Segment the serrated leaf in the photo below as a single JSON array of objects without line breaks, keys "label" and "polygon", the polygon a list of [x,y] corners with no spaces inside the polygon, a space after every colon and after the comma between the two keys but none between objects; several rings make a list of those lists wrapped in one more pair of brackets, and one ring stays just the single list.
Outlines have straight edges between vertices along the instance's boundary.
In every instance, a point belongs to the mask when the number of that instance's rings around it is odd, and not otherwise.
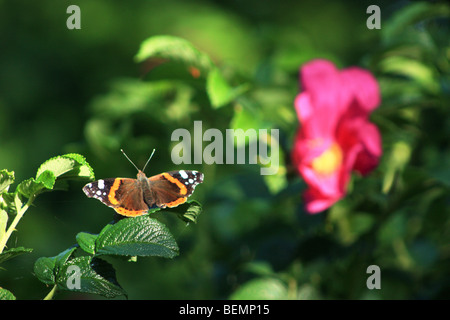
[{"label": "serrated leaf", "polygon": [[200,51],[196,48],[188,41],[184,39],[172,36],[166,36],[154,36],[147,39],[142,42],[139,50],[135,57],[135,62],[141,62],[149,58],[161,58],[184,63],[188,66],[198,68],[202,73],[207,72],[214,66],[208,55]]},{"label": "serrated leaf", "polygon": [[76,161],[72,159],[63,157],[61,156],[57,156],[46,161],[40,166],[37,172],[36,177],[39,178],[39,176],[43,174],[47,170],[53,173],[55,177],[57,177],[74,169],[75,165],[76,165]]},{"label": "serrated leaf", "polygon": [[75,160],[78,164],[79,165],[74,168],[73,172],[77,177],[91,179],[89,180],[94,180],[95,178],[94,172],[92,168],[83,156],[78,154],[72,153],[69,154],[62,155],[64,156],[62,157],[69,158]]},{"label": "serrated leaf", "polygon": [[199,215],[201,214],[202,210],[202,205],[198,202],[194,200],[190,200],[185,203],[174,208],[171,208],[170,211],[174,212],[177,214],[180,219],[187,223],[193,222],[196,223]]},{"label": "serrated leaf", "polygon": [[96,249],[97,255],[113,255],[136,256],[156,256],[172,258],[178,255],[178,246],[174,238],[165,225],[155,219],[151,218],[146,215],[134,218],[125,218],[114,224],[108,226],[101,231],[96,241]]},{"label": "serrated leaf", "polygon": [[[86,178],[91,180],[95,179],[94,175],[93,170],[87,162],[84,157],[78,154],[72,153],[54,157],[46,161],[41,165],[37,171],[36,179],[41,182],[40,177],[45,171],[49,171],[53,174],[55,178],[61,177],[63,174],[65,178]],[[47,173],[47,179],[49,176]],[[46,180],[44,176],[43,180]]]},{"label": "serrated leaf", "polygon": [[43,182],[37,181],[33,178],[29,178],[29,179],[22,181],[17,187],[16,191],[27,198],[29,198],[33,195],[37,194],[44,189],[46,189],[45,185]]},{"label": "serrated leaf", "polygon": [[0,300],[16,300],[16,297],[8,290],[0,287]]},{"label": "serrated leaf", "polygon": [[6,191],[8,191],[9,186],[13,183],[15,178],[14,175],[14,171],[11,171],[11,172],[5,169],[1,170],[0,171],[0,194],[1,194]]},{"label": "serrated leaf", "polygon": [[0,264],[8,260],[24,253],[30,253],[34,250],[30,248],[19,247],[15,247],[17,248],[12,248],[8,250],[4,251],[0,254]]},{"label": "serrated leaf", "polygon": [[[66,178],[80,178],[93,180],[95,177],[92,169],[83,156],[76,154],[65,154],[67,155],[57,156],[46,161],[37,169],[36,179],[32,178],[23,181],[18,185],[17,190],[18,192],[28,198],[46,189],[49,190],[56,188],[57,179],[62,177]],[[66,186],[64,181],[59,181],[59,188],[64,189]]]},{"label": "serrated leaf", "polygon": [[86,252],[91,254],[95,254],[95,242],[98,236],[99,235],[82,232],[81,232],[76,235],[76,240],[80,247],[82,249]]},{"label": "serrated leaf", "polygon": [[[108,298],[113,298],[119,296],[126,296],[125,292],[117,282],[114,268],[104,260],[89,256],[82,256],[70,260],[62,265],[56,279],[56,283],[59,289],[80,292],[95,294],[101,295]],[[68,285],[71,281],[73,276],[79,276],[79,288],[75,285],[69,287]],[[79,269],[79,274],[75,275],[69,269],[70,266],[77,266]]]},{"label": "serrated leaf", "polygon": [[60,269],[66,262],[77,248],[75,247],[68,249],[53,257],[42,257],[38,259],[35,263],[34,268],[34,272],[37,278],[42,282],[46,284],[52,285],[56,284],[57,275],[60,271]]}]

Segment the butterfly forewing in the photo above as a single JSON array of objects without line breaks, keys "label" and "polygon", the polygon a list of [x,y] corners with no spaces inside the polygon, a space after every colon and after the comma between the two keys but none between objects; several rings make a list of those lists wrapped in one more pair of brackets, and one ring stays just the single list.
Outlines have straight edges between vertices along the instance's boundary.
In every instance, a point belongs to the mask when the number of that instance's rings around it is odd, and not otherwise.
[{"label": "butterfly forewing", "polygon": [[[94,198],[99,200],[107,206],[114,207],[114,205],[110,202],[109,198],[109,194],[112,187],[116,179],[112,178],[103,179],[86,184],[83,188],[83,190],[87,197]],[[126,179],[131,181],[134,179]]]}]

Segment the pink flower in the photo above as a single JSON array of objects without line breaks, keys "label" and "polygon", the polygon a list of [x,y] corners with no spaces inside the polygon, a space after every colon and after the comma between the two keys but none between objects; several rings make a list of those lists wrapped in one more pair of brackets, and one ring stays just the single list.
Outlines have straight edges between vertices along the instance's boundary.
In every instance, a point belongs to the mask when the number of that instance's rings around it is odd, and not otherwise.
[{"label": "pink flower", "polygon": [[376,79],[367,71],[357,67],[352,67],[339,71],[331,62],[324,60],[314,60],[301,67],[300,78],[303,90],[295,99],[295,106],[301,126],[296,136],[291,156],[294,165],[308,186],[304,196],[306,210],[310,213],[317,213],[326,209],[345,196],[351,172],[356,171],[363,175],[368,174],[377,166],[382,153],[381,142],[381,137],[377,127],[368,120],[369,114],[380,104],[380,96],[379,89]]}]

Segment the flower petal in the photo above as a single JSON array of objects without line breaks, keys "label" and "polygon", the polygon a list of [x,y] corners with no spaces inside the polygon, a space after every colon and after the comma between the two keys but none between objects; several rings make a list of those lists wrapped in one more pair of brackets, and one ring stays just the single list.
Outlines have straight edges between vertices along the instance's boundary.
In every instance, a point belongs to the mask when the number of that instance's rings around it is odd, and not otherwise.
[{"label": "flower petal", "polygon": [[305,208],[308,213],[313,214],[321,212],[327,209],[340,199],[340,197],[331,197],[327,195],[324,195],[317,189],[310,188],[304,192],[303,197],[305,204]]},{"label": "flower petal", "polygon": [[370,123],[366,123],[363,129],[364,133],[360,135],[360,139],[362,147],[361,153],[360,151],[357,156],[354,164],[353,169],[359,172],[364,175],[369,173],[378,165],[380,157],[382,153],[382,149],[381,136],[378,129],[374,124]]},{"label": "flower petal", "polygon": [[341,72],[342,86],[343,90],[347,91],[346,95],[353,97],[357,100],[358,106],[367,113],[371,112],[373,110],[379,105],[381,100],[380,96],[380,92],[378,84],[376,80],[371,73],[363,69],[356,67],[353,67],[345,69]]},{"label": "flower petal", "polygon": [[[309,113],[314,115],[307,118],[310,121],[314,121],[314,125],[320,128],[321,134],[325,136],[332,136],[335,130],[340,115],[344,110],[345,106],[342,102],[341,85],[339,72],[330,61],[320,60],[314,60],[304,65],[301,69],[300,76],[302,85],[304,92],[308,94],[309,100]],[[302,109],[300,105],[300,110]]]}]

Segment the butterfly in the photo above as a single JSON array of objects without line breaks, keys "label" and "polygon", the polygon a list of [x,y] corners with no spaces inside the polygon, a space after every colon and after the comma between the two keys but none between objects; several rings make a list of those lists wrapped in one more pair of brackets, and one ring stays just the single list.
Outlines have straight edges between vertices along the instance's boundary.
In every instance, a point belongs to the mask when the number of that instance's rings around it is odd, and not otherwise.
[{"label": "butterfly", "polygon": [[131,161],[122,149],[120,150],[138,171],[137,175],[137,179],[127,178],[113,178],[101,179],[87,184],[82,188],[87,197],[97,199],[106,205],[113,208],[118,214],[129,217],[134,217],[143,215],[147,213],[149,209],[158,208],[172,208],[186,202],[187,198],[192,195],[196,186],[203,182],[204,174],[198,171],[190,170],[167,171],[153,176],[149,178],[145,175],[144,171],[155,151],[153,151],[142,170],[139,170],[135,164]]}]

